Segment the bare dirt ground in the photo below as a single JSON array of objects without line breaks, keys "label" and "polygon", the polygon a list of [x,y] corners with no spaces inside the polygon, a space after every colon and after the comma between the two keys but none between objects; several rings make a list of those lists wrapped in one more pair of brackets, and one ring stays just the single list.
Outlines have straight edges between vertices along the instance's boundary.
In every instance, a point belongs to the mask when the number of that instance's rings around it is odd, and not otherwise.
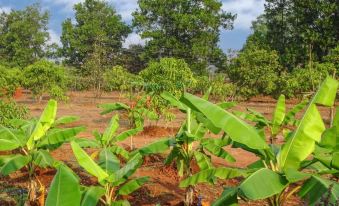
[{"label": "bare dirt ground", "polygon": [[[175,170],[171,167],[166,167],[161,163],[166,155],[156,155],[146,158],[143,166],[136,174],[136,176],[150,176],[151,180],[146,186],[137,191],[130,196],[126,197],[133,205],[155,205],[158,203],[163,206],[166,205],[180,205],[183,198],[184,190],[178,188],[179,179],[176,174]],[[104,115],[100,115],[100,109],[96,106],[103,103],[128,102],[116,92],[105,94],[100,98],[94,98],[92,92],[69,92],[70,99],[67,103],[59,102],[57,116],[72,115],[80,116],[80,120],[71,126],[83,125],[87,127],[87,130],[79,135],[79,137],[93,138],[91,134],[95,129],[103,131],[113,114]],[[136,147],[140,147],[163,137],[173,136],[184,119],[184,117],[179,111],[175,111],[176,119],[172,122],[168,123],[163,121],[155,122],[146,122],[145,130],[134,137],[134,143]],[[207,206],[220,195],[224,186],[234,186],[238,184],[239,180],[228,180],[226,181],[220,181],[215,185],[202,184],[196,187],[196,194],[202,197]],[[270,119],[275,105],[275,99],[263,97],[258,97],[246,102],[240,102],[234,109],[244,111],[247,107],[260,112]],[[95,180],[87,177],[81,172],[81,168],[78,167],[69,145],[67,144],[53,153],[53,155],[56,159],[64,161],[73,167],[81,177],[83,184],[88,184],[95,183]],[[238,161],[232,164],[218,158],[213,159],[214,163],[221,166],[240,167],[244,167],[257,159],[255,156],[240,149],[226,148]],[[25,93],[17,101],[28,106],[32,116],[39,116],[48,100],[45,99],[40,103],[35,102],[29,93]],[[43,183],[48,187],[55,173],[53,170],[43,170],[40,174]],[[7,184],[15,184],[24,185],[26,178],[16,174],[10,179],[4,179]],[[120,130],[122,131],[128,128],[127,120],[122,116],[120,119]],[[293,197],[287,205],[301,205],[302,203],[298,198]],[[257,202],[241,203],[241,205],[267,205],[262,200]],[[287,107],[291,107],[299,101],[296,100],[287,101]],[[321,112],[324,117],[329,117],[329,111],[321,108]],[[129,148],[129,139],[121,143],[125,148]]]}]

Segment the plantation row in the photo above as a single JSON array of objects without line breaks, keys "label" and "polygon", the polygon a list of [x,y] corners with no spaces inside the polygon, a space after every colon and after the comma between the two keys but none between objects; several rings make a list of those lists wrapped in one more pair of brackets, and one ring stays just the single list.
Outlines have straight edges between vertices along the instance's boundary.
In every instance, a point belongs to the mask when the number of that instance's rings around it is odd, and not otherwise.
[{"label": "plantation row", "polygon": [[[171,105],[187,115],[176,135],[170,138],[165,138],[131,151],[129,151],[117,144],[143,130],[143,119],[149,115],[147,107],[140,107],[137,113],[130,112],[135,109],[122,103],[116,103],[100,105],[103,114],[126,109],[131,115],[134,127],[121,133],[116,133],[119,126],[119,116],[114,115],[104,132],[93,131],[94,139],[80,138],[76,137],[85,127],[64,127],[75,121],[77,117],[67,116],[56,119],[57,102],[51,99],[38,120],[14,119],[10,121],[11,127],[0,126],[0,151],[8,151],[9,155],[0,155],[0,173],[5,176],[23,168],[28,172],[28,202],[32,204],[38,201],[43,204],[44,196],[37,172],[38,168],[55,168],[57,172],[48,190],[46,206],[54,205],[71,206],[82,205],[87,206],[96,205],[100,202],[105,205],[129,205],[128,201],[122,198],[140,188],[148,181],[148,177],[135,177],[134,173],[139,169],[145,156],[160,153],[168,154],[163,165],[175,164],[181,180],[179,186],[186,189],[185,204],[192,205],[194,198],[194,187],[201,183],[215,183],[220,179],[238,178],[242,181],[235,187],[225,187],[222,195],[216,199],[213,205],[237,205],[239,201],[266,200],[269,205],[284,205],[291,196],[298,195],[309,205],[338,205],[339,185],[335,180],[339,169],[338,142],[339,114],[338,110],[327,129],[318,110],[317,105],[333,108],[338,86],[338,80],[327,77],[311,100],[302,102],[286,112],[285,96],[281,95],[278,100],[272,118],[268,119],[258,112],[251,110],[244,112],[230,110],[235,104],[231,102],[223,102],[216,104],[209,101],[209,92],[201,98],[185,92],[179,99],[168,92],[161,93],[161,97]],[[66,143],[70,143],[73,153],[80,167],[99,181],[97,185],[85,186],[80,184],[79,177],[64,163],[53,158],[50,153]],[[210,159],[213,155],[231,163],[237,160],[225,150],[226,146],[240,148],[256,155],[260,159],[243,168],[216,167]],[[199,171],[192,174],[192,163],[198,164]],[[276,140],[279,135],[284,137],[284,144],[277,144]],[[303,110],[303,116],[299,120],[295,115]],[[85,148],[93,148],[92,153],[88,154]],[[210,134],[216,134],[218,138],[209,138]]]}]

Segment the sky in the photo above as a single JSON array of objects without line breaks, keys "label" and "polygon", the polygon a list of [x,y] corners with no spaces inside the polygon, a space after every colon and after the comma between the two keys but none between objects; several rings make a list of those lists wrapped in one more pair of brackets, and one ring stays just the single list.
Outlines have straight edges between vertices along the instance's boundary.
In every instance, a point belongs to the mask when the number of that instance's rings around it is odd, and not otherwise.
[{"label": "sky", "polygon": [[[264,11],[264,0],[222,0],[223,6],[223,10],[237,14],[237,18],[234,23],[234,30],[222,30],[221,32],[219,45],[226,53],[228,49],[232,49],[236,50],[241,49],[246,40],[247,36],[251,33],[251,22]],[[83,0],[0,0],[0,11],[8,12],[12,9],[22,9],[34,3],[39,2],[43,10],[49,10],[50,14],[49,29],[51,39],[50,41],[60,44],[61,24],[66,18],[74,18],[73,4],[85,1]],[[112,5],[113,5],[122,18],[127,24],[131,24],[132,18],[131,13],[138,8],[137,0],[106,0]],[[124,48],[131,44],[144,44],[144,42],[137,33],[131,33],[124,42]]]}]

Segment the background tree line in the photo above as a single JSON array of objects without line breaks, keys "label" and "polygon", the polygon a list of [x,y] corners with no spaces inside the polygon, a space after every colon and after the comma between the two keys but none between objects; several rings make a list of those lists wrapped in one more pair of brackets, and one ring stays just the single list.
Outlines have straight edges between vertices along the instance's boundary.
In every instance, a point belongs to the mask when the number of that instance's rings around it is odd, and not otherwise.
[{"label": "background tree line", "polygon": [[[133,14],[132,25],[127,25],[113,7],[107,1],[88,0],[74,5],[75,19],[66,19],[62,24],[61,47],[50,43],[48,29],[49,13],[36,4],[23,9],[0,14],[0,61],[3,71],[0,77],[8,82],[13,82],[7,74],[10,70],[23,71],[21,85],[32,88],[28,83],[30,79],[43,74],[41,70],[51,69],[53,62],[61,65],[52,67],[60,72],[54,72],[58,79],[63,74],[68,81],[55,81],[55,76],[51,75],[39,78],[45,82],[63,83],[36,93],[48,92],[58,96],[65,88],[80,89],[94,89],[98,95],[101,90],[120,90],[127,87],[134,89],[140,79],[136,74],[155,65],[163,66],[154,63],[168,57],[170,61],[184,60],[193,73],[194,80],[189,89],[201,93],[213,85],[213,92],[221,96],[238,96],[249,97],[260,94],[273,95],[283,93],[290,97],[307,92],[313,91],[326,75],[335,75],[339,64],[338,56],[339,52],[338,42],[339,36],[339,6],[336,0],[266,0],[264,13],[255,20],[252,25],[253,32],[248,38],[243,48],[234,55],[227,55],[218,46],[221,29],[232,29],[236,15],[222,9],[222,2],[217,0],[156,0],[152,1],[138,0],[139,7]],[[133,30],[146,40],[145,45],[131,45],[127,48],[123,48],[122,43]],[[172,66],[182,63],[167,64],[175,73],[184,68]],[[217,74],[210,75],[210,68],[217,68]],[[9,91],[9,86],[2,82],[4,91]],[[153,85],[154,90],[158,90],[160,85]],[[148,89],[151,85],[142,85]],[[153,71],[162,72],[161,68]],[[117,76],[124,74],[122,78]]]}]

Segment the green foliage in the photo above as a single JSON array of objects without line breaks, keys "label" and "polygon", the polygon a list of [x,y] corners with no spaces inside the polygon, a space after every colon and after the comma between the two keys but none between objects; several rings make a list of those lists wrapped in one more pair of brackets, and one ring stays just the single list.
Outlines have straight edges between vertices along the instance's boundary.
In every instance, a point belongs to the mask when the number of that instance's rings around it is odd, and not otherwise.
[{"label": "green foliage", "polygon": [[46,55],[46,47],[48,47],[49,34],[47,26],[49,18],[48,12],[43,12],[38,4],[33,4],[35,5],[29,6],[22,10],[12,10],[8,13],[2,12],[0,15],[0,60],[5,62],[12,66],[17,66],[24,67],[35,62]]},{"label": "green foliage", "polygon": [[[304,168],[310,165],[308,160],[312,152],[315,151],[315,144],[321,140],[321,136],[325,130],[325,126],[317,107],[319,105],[331,107],[334,103],[338,86],[338,82],[328,76],[320,87],[318,91],[310,101],[301,120],[295,121],[297,126],[293,132],[283,133],[285,140],[282,146],[272,143],[268,146],[265,141],[264,131],[269,127],[272,136],[282,132],[283,128],[292,120],[290,115],[294,116],[303,106],[298,105],[289,112],[285,114],[284,96],[280,97],[273,115],[272,121],[268,121],[262,114],[252,111],[247,115],[239,115],[243,118],[254,122],[255,126],[253,127],[232,114],[209,102],[189,94],[185,94],[182,101],[195,111],[202,113],[210,122],[216,127],[221,129],[226,133],[224,136],[228,137],[233,147],[241,148],[258,156],[260,160],[248,165],[248,170],[249,174],[241,184],[233,190],[227,188],[220,199],[216,201],[215,205],[220,205],[228,203],[236,204],[237,202],[235,197],[238,196],[245,200],[251,200],[266,199],[270,205],[282,205],[298,188],[291,191],[285,190],[292,184],[311,177],[311,175],[306,173],[311,167],[307,170],[303,171]],[[338,195],[337,190],[339,184],[325,180],[319,177],[319,179],[313,177],[310,183],[305,184],[300,195],[305,198],[313,195],[312,204],[322,196],[331,185],[335,188],[330,193],[330,199]],[[183,182],[196,182],[198,177],[206,177],[205,170],[193,176],[188,178]],[[313,191],[323,191],[315,196]],[[218,177],[217,173],[213,173],[212,177]],[[263,185],[263,187],[258,187],[258,185]]]},{"label": "green foliage", "polygon": [[165,1],[159,0],[154,1],[140,0],[138,2],[139,8],[133,14],[134,18],[133,23],[136,27],[142,38],[148,38],[143,55],[146,60],[158,59],[164,57],[171,57],[183,59],[188,63],[192,70],[198,73],[205,73],[208,64],[213,64],[220,67],[225,61],[224,55],[219,47],[217,43],[219,39],[220,29],[232,29],[235,15],[222,10],[222,2],[215,0],[204,1],[202,0],[195,1],[191,0],[169,0]]},{"label": "green foliage", "polygon": [[4,96],[7,97],[12,97],[14,94],[16,90],[16,89],[20,87],[22,83],[22,73],[20,69],[16,68],[8,68],[4,66],[0,65],[0,97]]},{"label": "green foliage", "polygon": [[[123,141],[126,139],[135,135],[143,129],[141,128],[135,128],[121,132],[122,133],[116,134],[119,127],[119,118],[117,114],[111,120],[108,126],[102,135],[97,131],[93,132],[95,139],[91,140],[86,138],[78,138],[73,141],[78,143],[80,147],[85,148],[94,148],[99,149],[94,153],[99,155],[99,164],[105,164],[101,156],[106,156],[108,153],[110,157],[110,161],[115,162],[119,162],[118,156],[122,157],[129,160],[129,153],[125,149],[118,145],[118,142]],[[105,168],[105,166],[102,167],[109,170],[109,168]],[[112,162],[112,168],[114,165]]]},{"label": "green foliage", "polygon": [[65,68],[57,65],[53,63],[46,60],[41,60],[23,69],[23,84],[26,88],[31,90],[33,94],[37,99],[41,100],[43,93],[47,93],[53,98],[57,98],[62,100],[66,99],[65,93],[67,88],[67,78],[65,72]]},{"label": "green foliage", "polygon": [[94,53],[94,45],[100,36],[100,41],[98,42],[102,51],[103,58],[107,62],[112,63],[115,57],[121,49],[123,39],[127,36],[131,29],[125,24],[112,6],[108,2],[97,0],[87,0],[85,1],[74,5],[75,17],[76,24],[73,24],[71,19],[66,19],[62,25],[62,33],[61,40],[63,47],[61,52],[65,59],[65,62],[69,65],[74,66],[78,69],[81,69],[81,67],[89,56]]},{"label": "green foliage", "polygon": [[[141,187],[144,183],[148,181],[148,177],[136,177],[132,178],[132,176],[140,166],[142,163],[142,159],[140,154],[137,154],[131,157],[124,166],[121,166],[119,160],[114,158],[113,152],[105,148],[101,148],[104,154],[100,155],[97,162],[90,157],[76,142],[71,142],[72,149],[75,156],[80,166],[87,172],[98,179],[99,186],[85,188],[85,191],[83,201],[87,201],[82,203],[84,205],[88,205],[90,202],[94,205],[96,205],[100,198],[105,205],[129,205],[128,201],[124,200],[118,200],[121,195],[127,195],[133,192]],[[102,140],[105,140],[105,136],[105,132]],[[111,136],[106,136],[106,137],[111,138]]]},{"label": "green foliage", "polygon": [[107,69],[103,75],[105,87],[106,92],[107,91],[134,91],[141,87],[143,84],[142,78],[139,76],[129,73],[126,69],[121,66],[114,66],[112,69],[108,70]]},{"label": "green foliage", "polygon": [[314,91],[321,82],[328,76],[332,76],[335,71],[335,66],[331,63],[314,63],[313,67],[307,66],[304,68],[298,67],[294,69],[291,73],[282,73],[277,83],[278,87],[276,93],[280,93],[284,94],[288,97],[302,96],[305,93]]},{"label": "green foliage", "polygon": [[27,119],[29,114],[28,108],[24,106],[17,104],[15,101],[11,100],[0,100],[0,125],[7,127],[13,127],[14,125],[12,121],[16,119]]},{"label": "green foliage", "polygon": [[149,66],[139,74],[143,79],[145,83],[144,88],[147,93],[151,96],[151,103],[150,107],[157,111],[158,115],[165,113],[168,105],[160,96],[161,93],[166,91],[175,96],[178,97],[183,93],[186,88],[194,87],[196,82],[190,69],[184,60],[172,58],[164,58],[157,62],[150,62]]},{"label": "green foliage", "polygon": [[269,95],[275,91],[276,87],[276,82],[278,79],[278,72],[280,71],[280,67],[277,53],[273,51],[269,51],[264,49],[254,48],[249,48],[239,53],[237,57],[232,60],[230,67],[227,71],[229,76],[232,81],[236,86],[237,90],[236,94],[243,96],[247,98],[253,96],[260,94]]},{"label": "green foliage", "polygon": [[13,154],[0,156],[0,174],[4,175],[8,175],[24,167],[27,169],[29,181],[29,200],[32,202],[38,201],[36,200],[38,189],[39,189],[36,184],[36,172],[37,168],[42,168],[53,167],[58,165],[56,160],[51,156],[50,152],[60,147],[64,143],[71,140],[80,132],[85,129],[82,127],[60,128],[59,125],[73,122],[73,121],[77,119],[66,117],[56,120],[57,102],[53,100],[50,100],[44,110],[39,119],[40,120],[32,120],[28,121],[22,120],[17,120],[15,129],[0,126],[0,151],[12,151]]}]

